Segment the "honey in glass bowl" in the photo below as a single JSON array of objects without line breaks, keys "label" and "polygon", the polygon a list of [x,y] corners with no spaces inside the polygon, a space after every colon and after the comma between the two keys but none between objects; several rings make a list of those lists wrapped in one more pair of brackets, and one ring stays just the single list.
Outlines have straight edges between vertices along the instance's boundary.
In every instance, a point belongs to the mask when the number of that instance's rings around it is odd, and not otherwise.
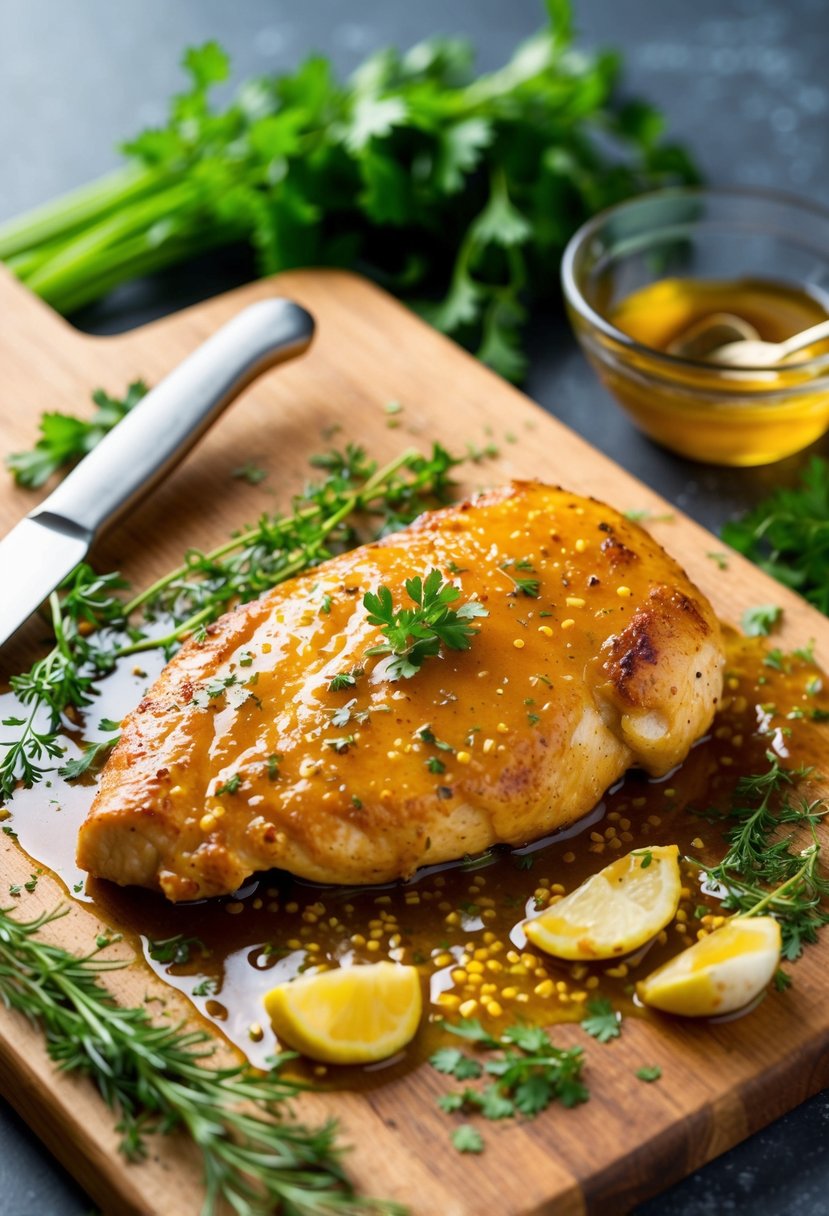
[{"label": "honey in glass bowl", "polygon": [[[778,343],[829,318],[825,304],[800,286],[759,278],[747,278],[731,281],[665,278],[634,291],[609,310],[608,319],[619,329],[643,345],[665,351],[693,327],[718,313],[730,313],[754,327],[761,340]],[[801,362],[811,356],[808,349],[795,356],[792,362]]]},{"label": "honey in glass bowl", "polygon": [[769,369],[717,365],[713,351],[705,358],[693,357],[674,342],[714,314],[730,313],[753,326],[762,340],[778,342],[829,318],[829,211],[797,199],[741,189],[665,189],[612,207],[584,225],[569,243],[562,261],[562,281],[570,319],[583,351],[611,394],[645,433],[663,445],[695,460],[724,465],[759,465],[779,460],[818,440],[829,428],[829,343],[816,344]]}]

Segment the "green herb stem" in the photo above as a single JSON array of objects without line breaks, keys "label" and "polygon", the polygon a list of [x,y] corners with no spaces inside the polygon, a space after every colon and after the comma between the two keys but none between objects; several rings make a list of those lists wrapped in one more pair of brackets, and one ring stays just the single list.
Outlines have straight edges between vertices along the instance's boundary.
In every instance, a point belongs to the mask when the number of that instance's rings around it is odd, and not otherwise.
[{"label": "green herb stem", "polygon": [[475,78],[472,47],[456,39],[431,39],[406,56],[390,49],[368,58],[346,83],[338,82],[328,61],[313,57],[291,74],[247,81],[224,108],[214,105],[213,90],[229,78],[229,58],[215,42],[189,49],[183,60],[190,85],[171,100],[167,124],[141,133],[123,148],[129,164],[121,170],[0,227],[0,255],[28,285],[65,311],[91,301],[126,279],[169,265],[204,249],[242,240],[252,247],[263,275],[300,265],[360,266],[393,287],[504,374],[516,379],[525,366],[520,333],[528,312],[519,296],[548,297],[566,240],[587,215],[644,189],[697,180],[697,170],[684,150],[662,141],[660,114],[642,102],[624,104],[617,95],[618,58],[607,54],[569,54],[574,28],[569,0],[546,0],[547,25],[497,71]]},{"label": "green herb stem", "polygon": [[283,1076],[278,1066],[267,1075],[240,1063],[223,1066],[208,1063],[217,1046],[206,1031],[173,1024],[153,1024],[144,1008],[118,1006],[99,977],[128,963],[99,957],[104,945],[82,957],[43,941],[40,932],[67,909],[23,921],[12,918],[7,908],[0,911],[0,1000],[43,1028],[50,1055],[61,1071],[89,1076],[108,1106],[118,1113],[122,1152],[131,1162],[146,1157],[150,1136],[182,1131],[193,1141],[201,1155],[205,1188],[202,1216],[230,1209],[239,1216],[270,1216],[276,1209],[288,1216],[367,1216],[404,1216],[399,1204],[358,1197],[342,1171],[334,1123],[312,1128],[292,1118],[289,1105],[303,1087]]}]

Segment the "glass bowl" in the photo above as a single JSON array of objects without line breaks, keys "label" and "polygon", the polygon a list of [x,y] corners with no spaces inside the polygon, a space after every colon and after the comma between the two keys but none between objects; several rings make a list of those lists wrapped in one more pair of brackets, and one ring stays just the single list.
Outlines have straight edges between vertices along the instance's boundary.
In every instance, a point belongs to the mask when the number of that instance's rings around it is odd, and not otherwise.
[{"label": "glass bowl", "polygon": [[621,302],[648,285],[665,279],[718,280],[764,279],[809,294],[829,316],[829,211],[785,195],[738,189],[713,190],[690,188],[658,191],[610,208],[581,227],[568,244],[562,263],[563,290],[573,328],[585,354],[610,392],[645,433],[665,446],[695,460],[724,465],[758,465],[778,460],[812,443],[829,429],[829,353],[795,356],[782,367],[769,370],[731,368],[668,353],[635,340],[608,320]]}]

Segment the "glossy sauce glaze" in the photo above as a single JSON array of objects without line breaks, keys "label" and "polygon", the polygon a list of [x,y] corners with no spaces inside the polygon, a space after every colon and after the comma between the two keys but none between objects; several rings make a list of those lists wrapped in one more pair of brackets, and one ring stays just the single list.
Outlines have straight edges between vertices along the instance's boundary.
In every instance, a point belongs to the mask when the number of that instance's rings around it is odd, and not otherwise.
[{"label": "glossy sauce glaze", "polygon": [[[205,637],[186,644],[127,720],[78,843],[81,865],[95,876],[160,889],[174,902],[232,892],[253,873],[279,868],[313,881],[360,884],[410,877],[419,866],[442,862],[501,843],[524,844],[580,817],[634,763],[657,775],[672,767],[709,725],[721,690],[722,658],[718,623],[705,597],[643,528],[602,503],[538,483],[518,482],[423,517],[410,528],[336,558],[221,618]],[[363,594],[383,588],[392,610],[414,610],[409,588],[433,569],[461,605],[478,609],[468,649],[443,646],[409,678],[394,678],[389,657],[375,652],[387,639],[363,605]]]},{"label": "glossy sauce glaze", "polygon": [[[702,890],[698,868],[684,863],[682,901],[675,921],[635,957],[603,964],[564,964],[527,947],[521,924],[623,852],[649,845],[678,843],[681,854],[714,864],[724,853],[722,830],[691,810],[727,809],[739,776],[764,771],[770,748],[790,767],[816,764],[825,753],[829,697],[824,674],[805,657],[779,655],[766,641],[747,641],[728,630],[725,693],[712,729],[677,769],[656,780],[634,770],[616,784],[588,815],[546,840],[515,851],[503,847],[459,863],[423,869],[408,882],[360,889],[316,885],[276,872],[254,878],[231,897],[173,906],[154,893],[85,880],[73,862],[76,832],[94,794],[94,783],[70,786],[57,780],[15,796],[11,823],[26,851],[59,875],[75,898],[94,901],[98,913],[134,941],[158,975],[181,991],[255,1063],[262,1065],[278,1046],[264,1016],[262,997],[272,987],[308,970],[386,959],[417,965],[430,998],[420,1034],[404,1056],[366,1070],[313,1068],[314,1081],[341,1086],[364,1085],[419,1062],[443,1035],[439,1019],[467,1012],[495,1030],[518,1019],[548,1024],[581,1019],[588,999],[603,994],[622,1012],[646,1015],[632,1000],[633,983],[717,923],[718,901]],[[104,682],[95,714],[120,718],[148,677],[125,670]],[[149,943],[180,936],[194,939],[186,962],[153,960]]]}]

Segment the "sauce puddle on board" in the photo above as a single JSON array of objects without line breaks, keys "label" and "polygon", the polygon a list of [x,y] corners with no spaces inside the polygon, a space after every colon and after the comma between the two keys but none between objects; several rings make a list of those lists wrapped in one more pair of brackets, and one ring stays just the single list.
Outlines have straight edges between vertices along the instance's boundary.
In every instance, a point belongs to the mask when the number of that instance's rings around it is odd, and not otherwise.
[{"label": "sauce puddle on board", "polygon": [[[729,629],[727,674],[723,701],[709,735],[697,743],[681,766],[664,778],[650,779],[635,770],[614,786],[588,816],[547,839],[517,850],[497,848],[482,856],[421,871],[409,882],[361,889],[313,885],[280,872],[255,877],[232,897],[175,905],[150,892],[88,879],[73,863],[77,830],[91,803],[95,782],[69,784],[57,777],[15,795],[11,825],[27,854],[60,877],[72,898],[94,902],[97,913],[135,944],[155,972],[179,990],[256,1065],[263,1066],[279,1047],[261,1004],[266,991],[308,970],[387,959],[419,967],[430,998],[419,1035],[404,1057],[366,1069],[329,1069],[327,1081],[348,1087],[384,1079],[421,1061],[444,1037],[440,1017],[476,1016],[494,1032],[517,1020],[544,1024],[581,1020],[588,1000],[603,995],[622,1013],[646,1015],[632,1000],[632,983],[694,941],[719,913],[717,901],[701,889],[699,868],[683,862],[683,894],[676,920],[647,947],[625,961],[565,964],[528,947],[521,925],[619,855],[648,846],[677,843],[681,854],[714,865],[725,852],[721,828],[692,811],[727,810],[739,777],[766,770],[769,749],[789,768],[826,764],[826,727],[817,724],[829,715],[829,681],[808,658],[772,651],[765,640],[745,640]],[[157,672],[131,670],[103,680],[90,727],[101,717],[122,718]]]}]

